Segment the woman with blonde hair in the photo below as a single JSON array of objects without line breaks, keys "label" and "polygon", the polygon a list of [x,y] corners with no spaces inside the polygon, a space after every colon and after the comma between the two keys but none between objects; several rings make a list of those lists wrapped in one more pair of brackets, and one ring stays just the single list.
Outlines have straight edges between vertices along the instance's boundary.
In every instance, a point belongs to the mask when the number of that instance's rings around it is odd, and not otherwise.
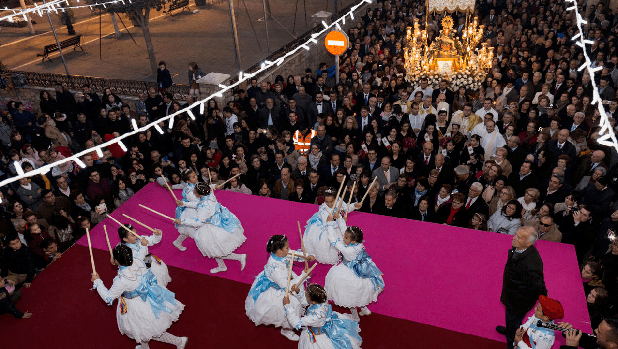
[{"label": "woman with blonde hair", "polygon": [[504,205],[508,202],[512,200],[516,199],[516,194],[514,188],[510,186],[506,186],[501,189],[500,193],[491,200],[489,204],[489,215],[491,216],[497,211],[501,210]]},{"label": "woman with blonde hair", "polygon": [[525,192],[524,196],[521,197],[517,199],[522,205],[523,209],[522,214],[523,214],[528,211],[530,211],[536,208],[536,204],[539,199],[540,195],[540,191],[538,189],[534,188],[528,188]]}]

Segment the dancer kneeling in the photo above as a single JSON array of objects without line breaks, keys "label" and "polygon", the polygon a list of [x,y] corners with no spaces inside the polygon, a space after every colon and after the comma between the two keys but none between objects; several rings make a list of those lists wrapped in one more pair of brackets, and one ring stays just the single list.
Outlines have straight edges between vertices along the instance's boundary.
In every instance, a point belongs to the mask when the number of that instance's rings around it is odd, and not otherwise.
[{"label": "dancer kneeling", "polygon": [[[273,325],[276,327],[282,327],[281,334],[291,340],[299,341],[299,336],[295,333],[286,318],[285,311],[282,301],[286,294],[287,282],[293,262],[288,255],[290,249],[288,239],[283,235],[274,235],[269,240],[267,246],[267,251],[270,255],[269,259],[263,271],[258,275],[253,283],[245,302],[246,315],[257,325]],[[295,286],[305,274],[299,276],[291,272],[292,280],[290,289],[299,293],[304,289],[303,284]],[[289,307],[299,315],[302,309],[300,302],[294,296],[290,301]],[[307,260],[311,261],[315,260],[314,256],[308,255]]]},{"label": "dancer kneeling", "polygon": [[285,307],[286,316],[291,326],[298,330],[303,327],[298,347],[303,349],[316,348],[321,349],[342,348],[349,349],[360,348],[362,343],[362,339],[358,333],[359,332],[358,323],[347,318],[347,315],[343,315],[333,311],[331,305],[327,303],[327,294],[322,286],[315,284],[311,284],[302,292],[296,297],[301,304],[308,307],[304,316],[300,317],[291,304],[289,296],[283,297],[283,303]]},{"label": "dancer kneeling", "polygon": [[[316,260],[321,263],[330,264],[336,264],[339,260],[339,255],[337,250],[330,243],[328,237],[327,229],[331,227],[337,236],[343,237],[347,225],[340,213],[355,210],[361,207],[360,203],[356,203],[348,206],[342,199],[336,200],[336,192],[331,188],[324,191],[325,202],[320,206],[318,211],[308,220],[303,240],[307,253],[315,255]],[[342,212],[335,211],[331,217],[332,208],[340,204]]]},{"label": "dancer kneeling", "polygon": [[210,188],[206,183],[200,182],[194,187],[194,194],[199,200],[195,210],[189,209],[185,210],[180,219],[176,219],[175,223],[179,225],[179,231],[192,235],[200,252],[205,256],[213,258],[217,261],[218,267],[211,269],[210,273],[216,273],[228,270],[223,259],[238,260],[241,264],[241,270],[244,269],[246,262],[246,255],[233,253],[233,251],[243,244],[246,239],[244,235],[244,231],[237,218],[233,215],[227,209],[223,210],[221,205],[217,202],[213,195],[208,195],[212,192]]},{"label": "dancer kneeling", "polygon": [[351,308],[352,317],[355,321],[359,321],[359,314],[356,307],[361,307],[360,315],[368,315],[372,312],[365,306],[376,301],[378,296],[383,290],[385,285],[382,274],[365,250],[363,243],[363,234],[360,228],[355,226],[347,227],[344,238],[341,239],[333,233],[329,234],[329,239],[335,248],[341,252],[343,256],[343,263],[332,267],[327,274],[325,281],[325,287],[329,296],[337,305],[344,307]]},{"label": "dancer kneeling", "polygon": [[158,284],[152,272],[148,270],[142,261],[134,258],[131,248],[121,244],[116,246],[113,251],[115,262],[119,267],[118,275],[114,279],[113,286],[107,290],[97,273],[92,273],[93,288],[97,290],[102,299],[111,306],[114,299],[119,298],[116,314],[119,330],[138,343],[137,349],[149,349],[148,341],[153,340],[175,345],[180,349],[185,348],[187,337],[178,337],[166,332],[173,322],[177,321],[180,314],[184,310],[184,305],[175,299],[175,294]]},{"label": "dancer kneeling", "polygon": [[[128,224],[120,227],[118,230],[119,237],[121,242],[131,248],[133,254],[133,258],[144,262],[146,266],[150,269],[156,278],[159,285],[165,287],[171,280],[166,264],[158,257],[150,253],[148,247],[161,242],[162,238],[162,231],[157,228],[152,236],[140,236],[140,240],[138,241],[136,230],[132,225]],[[130,233],[126,228],[134,232],[135,234]]]}]

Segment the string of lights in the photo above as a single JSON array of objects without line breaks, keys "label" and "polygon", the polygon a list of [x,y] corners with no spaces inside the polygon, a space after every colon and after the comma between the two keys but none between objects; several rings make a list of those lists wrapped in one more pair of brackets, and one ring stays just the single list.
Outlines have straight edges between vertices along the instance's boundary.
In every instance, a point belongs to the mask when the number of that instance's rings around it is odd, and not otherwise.
[{"label": "string of lights", "polygon": [[601,120],[600,124],[601,128],[598,133],[601,137],[597,139],[597,142],[602,145],[613,147],[618,151],[618,143],[614,132],[612,128],[607,114],[604,108],[595,79],[595,73],[603,69],[603,67],[601,66],[592,67],[592,62],[586,49],[586,45],[593,45],[594,41],[586,39],[582,25],[588,24],[587,23],[579,12],[577,5],[577,0],[565,0],[566,4],[570,3],[573,4],[565,9],[568,11],[575,11],[576,23],[578,29],[578,33],[572,37],[572,41],[575,41],[575,44],[581,48],[585,59],[585,61],[577,70],[581,72],[585,69],[589,75],[593,91],[593,99],[591,103],[596,105],[599,111]]},{"label": "string of lights", "polygon": [[0,182],[0,187],[15,182],[22,178],[46,174],[54,167],[70,161],[75,163],[82,168],[86,167],[85,163],[80,159],[82,156],[90,154],[96,151],[101,157],[102,153],[102,149],[113,144],[117,144],[125,153],[127,149],[122,140],[154,127],[159,133],[164,134],[163,129],[158,125],[167,121],[172,125],[175,117],[181,114],[186,113],[191,119],[196,120],[192,110],[193,108],[200,107],[200,113],[204,113],[206,103],[213,98],[222,98],[224,93],[237,87],[243,82],[276,66],[280,66],[285,61],[302,49],[309,50],[312,48],[310,44],[318,44],[317,37],[321,36],[334,27],[340,29],[339,21],[345,25],[345,18],[349,17],[354,20],[354,12],[365,3],[372,3],[373,0],[363,0],[351,7],[349,12],[340,17],[330,25],[323,21],[324,29],[318,32],[312,34],[310,38],[304,43],[289,51],[283,56],[274,61],[265,60],[257,71],[250,73],[239,72],[238,81],[230,85],[224,85],[220,84],[221,89],[207,97],[175,112],[141,127],[132,119],[132,124],[133,130],[111,140],[88,149],[61,160],[43,166],[25,173],[18,161],[13,162],[18,175],[6,179]]},{"label": "string of lights", "polygon": [[[52,12],[56,13],[65,11],[71,9],[90,8],[90,10],[99,7],[105,8],[109,5],[121,3],[123,4],[132,3],[132,0],[114,0],[103,2],[98,2],[94,4],[90,4],[73,6],[59,6],[63,3],[69,4],[68,0],[58,0],[41,5],[33,4],[36,6],[26,9],[17,10],[5,8],[0,10],[1,11],[10,11],[14,13],[0,17],[0,20],[6,20],[13,23],[15,17],[23,17],[26,21],[26,14],[30,13],[34,14],[35,13],[42,17],[45,12]],[[79,3],[81,0],[75,0]]]}]

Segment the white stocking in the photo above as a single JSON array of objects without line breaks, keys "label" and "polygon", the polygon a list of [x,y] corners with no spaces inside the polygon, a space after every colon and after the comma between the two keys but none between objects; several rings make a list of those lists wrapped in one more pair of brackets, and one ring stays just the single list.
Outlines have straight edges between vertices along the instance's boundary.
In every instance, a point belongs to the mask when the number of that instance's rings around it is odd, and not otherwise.
[{"label": "white stocking", "polygon": [[177,346],[181,344],[182,339],[167,332],[163,332],[160,337],[157,337],[153,338],[154,340],[170,344]]},{"label": "white stocking", "polygon": [[222,259],[235,260],[240,261],[242,257],[242,255],[234,253],[231,253],[223,257],[222,258]]},{"label": "white stocking", "polygon": [[226,258],[227,256],[222,258],[216,257],[215,259],[217,262],[219,268],[226,268],[225,261],[224,263],[223,258]]},{"label": "white stocking", "polygon": [[182,242],[188,238],[188,235],[182,234],[180,234],[176,240],[175,242],[179,243],[177,244],[182,244]]}]

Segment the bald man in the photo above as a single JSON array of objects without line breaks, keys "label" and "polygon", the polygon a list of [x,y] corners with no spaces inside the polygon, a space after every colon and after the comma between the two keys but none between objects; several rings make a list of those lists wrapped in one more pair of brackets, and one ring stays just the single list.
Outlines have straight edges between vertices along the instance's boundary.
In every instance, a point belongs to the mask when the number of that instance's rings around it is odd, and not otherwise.
[{"label": "bald man", "polygon": [[591,176],[595,169],[602,167],[607,170],[607,166],[604,162],[606,155],[602,150],[596,150],[589,155],[583,158],[579,163],[574,175],[574,179],[573,183],[579,183],[584,176]]}]

